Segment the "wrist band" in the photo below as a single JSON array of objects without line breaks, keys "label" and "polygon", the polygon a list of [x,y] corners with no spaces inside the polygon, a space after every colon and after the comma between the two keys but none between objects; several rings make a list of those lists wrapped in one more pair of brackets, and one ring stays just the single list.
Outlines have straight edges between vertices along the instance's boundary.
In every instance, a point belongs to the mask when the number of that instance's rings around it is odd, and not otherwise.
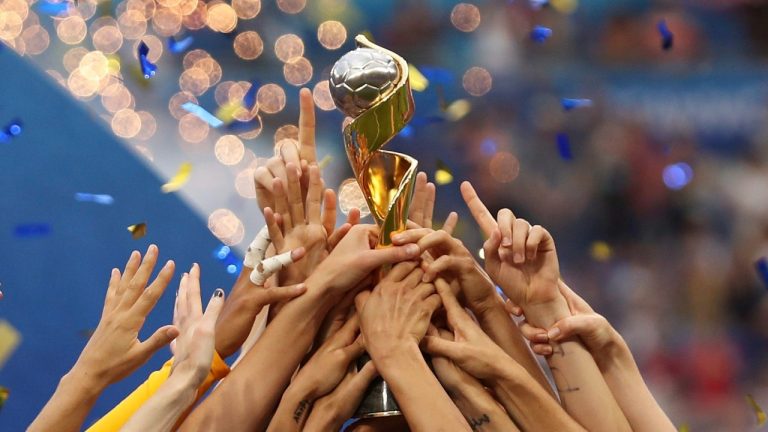
[{"label": "wrist band", "polygon": [[267,227],[265,225],[258,233],[250,245],[244,256],[243,265],[250,268],[254,268],[261,260],[263,260],[271,241]]},{"label": "wrist band", "polygon": [[256,286],[262,286],[270,276],[293,262],[291,255],[292,251],[288,251],[288,252],[268,258],[262,261],[251,271],[250,279]]}]

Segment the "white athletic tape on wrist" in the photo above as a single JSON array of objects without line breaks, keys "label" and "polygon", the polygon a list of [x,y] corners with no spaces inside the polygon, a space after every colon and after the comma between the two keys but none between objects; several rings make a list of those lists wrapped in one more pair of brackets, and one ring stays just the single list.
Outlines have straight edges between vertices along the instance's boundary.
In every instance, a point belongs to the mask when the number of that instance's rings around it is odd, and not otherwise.
[{"label": "white athletic tape on wrist", "polygon": [[267,227],[265,225],[258,233],[250,245],[245,254],[243,262],[244,266],[251,268],[253,268],[262,260],[263,260],[271,241]]},{"label": "white athletic tape on wrist", "polygon": [[264,260],[260,263],[251,271],[250,278],[253,283],[258,286],[262,286],[270,276],[293,262],[291,255],[291,250],[282,254],[271,257]]}]

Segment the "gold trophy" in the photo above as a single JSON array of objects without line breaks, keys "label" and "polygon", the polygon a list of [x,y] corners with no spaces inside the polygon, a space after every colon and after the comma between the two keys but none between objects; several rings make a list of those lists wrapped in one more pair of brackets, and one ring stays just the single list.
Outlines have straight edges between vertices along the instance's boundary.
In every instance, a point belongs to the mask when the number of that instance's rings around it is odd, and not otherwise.
[{"label": "gold trophy", "polygon": [[[344,128],[345,148],[356,179],[374,218],[380,228],[379,247],[391,246],[391,233],[405,230],[416,177],[417,160],[405,154],[381,150],[412,118],[414,111],[414,103],[408,78],[408,64],[398,55],[374,44],[359,34],[355,39],[358,48],[341,57],[332,68],[329,81],[331,94],[338,108],[352,119]],[[373,382],[356,413],[356,418],[363,418],[402,415],[385,382],[379,378]],[[358,362],[360,366],[370,359],[366,355]]]}]

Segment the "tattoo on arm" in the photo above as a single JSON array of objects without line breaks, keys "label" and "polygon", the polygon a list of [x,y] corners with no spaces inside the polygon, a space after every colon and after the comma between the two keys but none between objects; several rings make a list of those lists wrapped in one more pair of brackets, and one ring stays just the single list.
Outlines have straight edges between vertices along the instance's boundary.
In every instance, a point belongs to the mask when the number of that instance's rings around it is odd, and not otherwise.
[{"label": "tattoo on arm", "polygon": [[310,406],[310,402],[307,400],[304,400],[300,401],[295,411],[294,410],[293,418],[296,423],[299,424],[306,413],[307,413],[308,409],[306,409]]},{"label": "tattoo on arm", "polygon": [[580,390],[580,387],[573,387],[569,384],[567,379],[565,375],[560,372],[558,368],[551,366],[550,367],[554,377],[556,371],[560,375],[565,384],[565,388],[561,388],[556,385],[557,391],[561,393],[568,393],[578,391]]},{"label": "tattoo on arm", "polygon": [[475,418],[469,418],[469,424],[471,427],[472,431],[479,431],[481,428],[483,424],[491,423],[490,422],[490,418],[487,414],[483,414],[481,417]]}]

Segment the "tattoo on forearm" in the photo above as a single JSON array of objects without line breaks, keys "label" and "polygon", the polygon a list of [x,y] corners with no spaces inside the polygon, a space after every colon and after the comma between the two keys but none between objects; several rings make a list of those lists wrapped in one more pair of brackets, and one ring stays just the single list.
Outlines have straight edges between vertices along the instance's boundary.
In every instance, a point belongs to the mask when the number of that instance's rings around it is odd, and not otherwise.
[{"label": "tattoo on forearm", "polygon": [[293,418],[296,423],[299,424],[304,416],[307,412],[307,408],[309,407],[310,403],[308,400],[303,400],[301,401],[300,401],[295,411],[294,410]]},{"label": "tattoo on forearm", "polygon": [[556,381],[556,387],[559,393],[568,393],[578,391],[580,390],[580,387],[572,387],[569,383],[567,377],[556,367],[550,366],[550,370],[553,372],[553,377],[557,371],[565,385],[565,388],[560,388],[557,384],[557,378]]},{"label": "tattoo on forearm", "polygon": [[477,431],[481,430],[482,425],[485,424],[490,423],[490,418],[487,414],[483,414],[481,417],[475,418],[469,418],[469,424],[471,427],[472,431]]}]

